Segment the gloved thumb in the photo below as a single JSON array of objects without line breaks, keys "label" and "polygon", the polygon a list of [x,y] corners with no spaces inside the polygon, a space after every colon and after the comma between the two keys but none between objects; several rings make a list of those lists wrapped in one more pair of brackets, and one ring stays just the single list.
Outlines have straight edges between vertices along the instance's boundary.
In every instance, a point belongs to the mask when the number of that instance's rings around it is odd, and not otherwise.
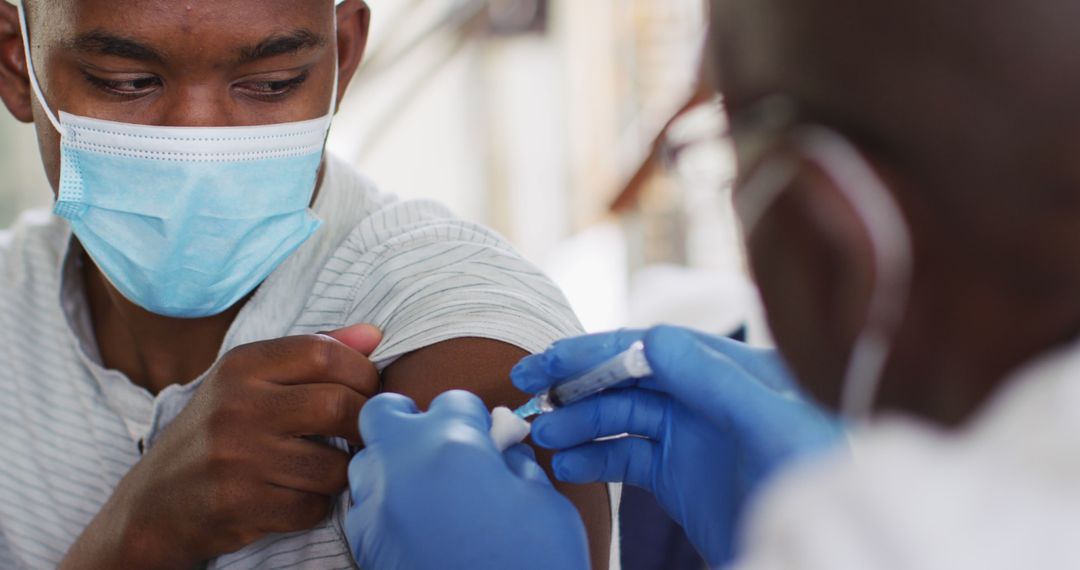
[{"label": "gloved thumb", "polygon": [[471,427],[487,436],[491,428],[491,415],[483,401],[477,396],[467,391],[461,390],[452,390],[439,395],[432,401],[428,412],[433,418],[437,418],[445,424],[456,423]]},{"label": "gloved thumb", "polygon": [[544,471],[537,462],[535,456],[533,449],[526,445],[519,444],[507,449],[503,454],[507,464],[511,471],[520,478],[529,482],[551,487],[552,483]]},{"label": "gloved thumb", "polygon": [[406,417],[418,415],[419,411],[413,400],[405,396],[391,393],[385,393],[368,400],[361,411],[359,422],[360,432],[366,446],[370,446],[383,437],[394,434],[399,431],[401,423]]}]

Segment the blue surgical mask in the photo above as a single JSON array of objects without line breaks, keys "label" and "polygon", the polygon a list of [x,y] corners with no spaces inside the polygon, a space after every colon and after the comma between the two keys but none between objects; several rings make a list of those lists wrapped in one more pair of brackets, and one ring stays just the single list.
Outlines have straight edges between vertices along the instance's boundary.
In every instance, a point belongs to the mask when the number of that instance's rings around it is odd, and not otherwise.
[{"label": "blue surgical mask", "polygon": [[245,127],[160,127],[112,122],[60,112],[58,118],[46,102],[31,59],[25,10],[20,2],[22,33],[31,83],[39,101],[61,137],[61,178],[54,213],[68,220],[82,247],[109,281],[127,299],[152,313],[175,318],[199,318],[223,313],[250,293],[319,228],[321,222],[309,208],[317,183],[325,142],[336,104],[337,83],[329,112],[321,118],[303,122]]}]

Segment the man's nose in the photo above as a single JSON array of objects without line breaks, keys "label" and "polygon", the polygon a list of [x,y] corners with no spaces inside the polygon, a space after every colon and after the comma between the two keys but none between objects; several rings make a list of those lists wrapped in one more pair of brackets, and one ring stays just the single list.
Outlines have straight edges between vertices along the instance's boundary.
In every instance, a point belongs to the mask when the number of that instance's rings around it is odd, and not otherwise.
[{"label": "man's nose", "polygon": [[170,91],[159,119],[161,126],[188,127],[217,127],[238,125],[235,104],[228,89],[212,88],[208,86],[186,86]]}]

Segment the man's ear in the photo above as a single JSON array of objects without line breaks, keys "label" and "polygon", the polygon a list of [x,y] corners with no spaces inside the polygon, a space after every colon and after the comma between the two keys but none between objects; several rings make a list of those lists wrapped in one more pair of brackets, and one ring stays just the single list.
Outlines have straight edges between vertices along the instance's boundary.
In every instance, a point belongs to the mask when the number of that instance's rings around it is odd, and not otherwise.
[{"label": "man's ear", "polygon": [[8,109],[17,120],[26,123],[33,122],[32,105],[32,94],[20,29],[18,9],[4,0],[0,0],[0,97]]},{"label": "man's ear", "polygon": [[338,104],[339,106],[350,83],[363,59],[369,37],[370,19],[370,10],[366,2],[362,0],[347,0],[337,7],[339,68]]},{"label": "man's ear", "polygon": [[[746,239],[752,267],[766,306],[770,326],[778,344],[796,373],[820,402],[829,405],[839,405],[842,389],[841,382],[854,339],[865,323],[874,276],[874,257],[869,235],[861,220],[834,181],[816,163],[796,156],[791,163],[792,174],[784,179],[786,185]],[[741,195],[740,201],[753,198]]]}]

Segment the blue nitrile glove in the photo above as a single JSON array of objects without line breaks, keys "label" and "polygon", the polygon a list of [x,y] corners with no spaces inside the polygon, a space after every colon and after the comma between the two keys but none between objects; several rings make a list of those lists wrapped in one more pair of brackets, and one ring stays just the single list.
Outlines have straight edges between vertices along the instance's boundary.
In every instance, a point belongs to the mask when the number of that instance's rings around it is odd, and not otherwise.
[{"label": "blue nitrile glove", "polygon": [[[803,398],[776,352],[756,349],[725,338],[672,327],[661,327],[646,331],[623,331],[559,341],[547,352],[523,360],[511,373],[516,386],[534,394],[595,366],[642,340],[653,375],[537,418],[533,424],[532,441],[544,447],[563,450],[554,459],[556,477],[570,483],[625,482],[651,491],[670,516],[683,526],[692,542],[710,565],[719,566],[731,562],[739,518],[750,494],[776,469],[810,451],[831,447],[843,437],[838,421]],[[594,439],[628,434],[632,436],[599,442]]]},{"label": "blue nitrile glove", "polygon": [[367,446],[350,461],[349,476],[353,504],[346,515],[346,533],[355,558],[362,568],[386,570],[464,569],[475,570],[512,568],[585,570],[589,564],[587,541],[584,526],[574,506],[553,488],[528,446],[518,445],[500,455],[490,437],[490,415],[481,400],[468,392],[454,391],[438,396],[427,413],[420,413],[410,398],[391,394],[379,395],[366,403],[360,418],[361,434]]}]

